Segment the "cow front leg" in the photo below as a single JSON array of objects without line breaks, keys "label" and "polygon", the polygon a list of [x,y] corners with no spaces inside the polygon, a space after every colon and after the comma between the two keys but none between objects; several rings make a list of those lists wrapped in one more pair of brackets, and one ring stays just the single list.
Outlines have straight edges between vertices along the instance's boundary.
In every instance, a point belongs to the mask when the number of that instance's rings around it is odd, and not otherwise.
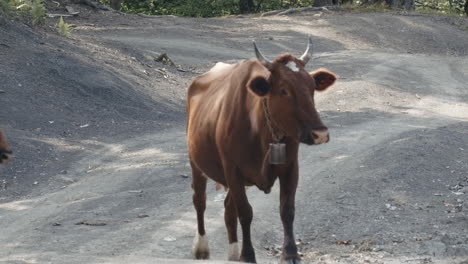
[{"label": "cow front leg", "polygon": [[193,203],[196,210],[197,218],[197,232],[196,232],[192,247],[192,253],[195,259],[209,259],[209,251],[208,240],[206,234],[204,223],[204,214],[206,207],[206,192],[207,178],[203,176],[201,171],[196,168],[194,164],[190,164],[192,165],[192,187],[194,192],[193,195]]},{"label": "cow front leg", "polygon": [[280,261],[281,264],[300,264],[300,259],[295,241],[294,233],[293,229],[293,225],[295,214],[295,196],[298,180],[298,166],[297,162],[289,169],[288,173],[279,177],[280,181],[280,213],[283,226],[284,230],[284,235],[283,250]]},{"label": "cow front leg", "polygon": [[234,203],[239,221],[241,225],[243,240],[240,258],[240,261],[252,263],[256,263],[256,259],[254,249],[252,245],[251,238],[251,234],[250,229],[253,216],[252,208],[248,201],[246,193],[245,186],[244,182],[241,176],[235,168],[229,170],[225,170],[225,174],[228,184],[229,190],[231,194],[231,198]]},{"label": "cow front leg", "polygon": [[236,208],[234,201],[232,197],[231,191],[228,191],[227,195],[224,201],[225,210],[224,214],[225,222],[228,234],[229,243],[229,247],[228,260],[231,261],[239,261],[240,256],[239,253],[239,248],[237,234],[237,224],[238,224]]}]

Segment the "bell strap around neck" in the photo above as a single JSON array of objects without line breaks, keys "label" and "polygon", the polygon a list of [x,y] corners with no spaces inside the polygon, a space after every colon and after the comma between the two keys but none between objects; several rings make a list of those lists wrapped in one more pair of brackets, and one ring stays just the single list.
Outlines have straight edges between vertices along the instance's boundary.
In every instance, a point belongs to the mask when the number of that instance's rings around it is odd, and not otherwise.
[{"label": "bell strap around neck", "polygon": [[282,138],[283,140],[284,135],[285,134],[281,133],[278,135],[273,127],[273,123],[272,121],[270,112],[268,107],[266,98],[262,98],[262,106],[266,120],[267,125],[270,132],[275,143],[277,143],[281,141]]}]

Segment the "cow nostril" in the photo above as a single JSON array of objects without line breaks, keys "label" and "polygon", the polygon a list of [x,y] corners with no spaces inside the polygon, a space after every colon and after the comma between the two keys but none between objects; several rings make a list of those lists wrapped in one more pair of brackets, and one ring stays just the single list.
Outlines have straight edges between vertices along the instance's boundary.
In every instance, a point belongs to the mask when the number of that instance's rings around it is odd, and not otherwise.
[{"label": "cow nostril", "polygon": [[313,132],[311,133],[314,140],[318,139],[319,138],[319,134],[318,136],[315,132]]}]

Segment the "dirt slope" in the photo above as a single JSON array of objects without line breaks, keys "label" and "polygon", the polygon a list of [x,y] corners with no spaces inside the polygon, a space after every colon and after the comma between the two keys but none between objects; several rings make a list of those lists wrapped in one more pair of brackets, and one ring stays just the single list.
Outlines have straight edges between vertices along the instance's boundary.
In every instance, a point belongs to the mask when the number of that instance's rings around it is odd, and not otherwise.
[{"label": "dirt slope", "polygon": [[[314,58],[310,68],[326,67],[340,75],[340,81],[329,91],[318,95],[317,102],[324,121],[331,130],[332,141],[327,145],[301,148],[301,180],[297,198],[296,232],[305,263],[461,263],[468,260],[468,217],[465,204],[468,199],[468,52],[468,34],[441,17],[367,13],[363,14],[313,12],[287,17],[240,17],[205,19],[165,17],[146,18],[81,9],[81,17],[67,21],[77,25],[71,39],[63,39],[50,32],[35,33],[28,28],[8,23],[0,26],[0,91],[0,102],[6,111],[0,112],[0,125],[10,137],[17,156],[15,162],[0,170],[0,180],[3,184],[0,194],[0,262],[11,263],[152,263],[157,258],[190,258],[191,243],[195,229],[195,216],[191,204],[190,175],[185,145],[184,92],[191,78],[211,67],[215,61],[233,61],[253,57],[251,40],[255,38],[266,55],[272,58],[282,52],[303,53],[307,34],[314,39]],[[268,196],[251,187],[248,194],[254,209],[253,238],[259,263],[276,263],[282,233],[278,212],[278,192],[275,188]],[[226,259],[227,241],[223,220],[222,193],[216,193],[213,186],[208,192],[207,227],[214,259]],[[178,66],[165,65],[153,59],[164,51]],[[348,241],[350,245],[337,245],[338,241]]]}]

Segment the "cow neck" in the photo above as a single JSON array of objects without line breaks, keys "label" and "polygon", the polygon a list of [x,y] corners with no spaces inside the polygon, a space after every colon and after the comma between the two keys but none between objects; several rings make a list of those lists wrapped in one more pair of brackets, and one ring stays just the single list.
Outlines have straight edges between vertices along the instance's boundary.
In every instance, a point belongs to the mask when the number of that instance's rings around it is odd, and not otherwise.
[{"label": "cow neck", "polygon": [[[285,135],[281,131],[277,131],[279,130],[279,128],[276,132],[273,126],[274,121],[272,120],[266,97],[261,99],[262,107],[265,117],[267,126],[273,139],[274,143],[278,143],[283,139]],[[276,127],[278,127],[277,124]]]}]

